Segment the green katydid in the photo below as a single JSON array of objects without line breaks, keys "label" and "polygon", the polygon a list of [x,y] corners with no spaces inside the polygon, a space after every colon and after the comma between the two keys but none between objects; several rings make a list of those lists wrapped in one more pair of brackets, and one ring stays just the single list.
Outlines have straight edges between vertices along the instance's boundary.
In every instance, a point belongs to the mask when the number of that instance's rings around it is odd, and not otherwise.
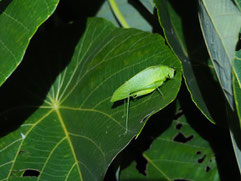
[{"label": "green katydid", "polygon": [[174,74],[175,70],[165,65],[157,65],[155,66],[151,66],[141,71],[128,80],[118,88],[115,91],[112,96],[111,101],[111,102],[115,102],[127,98],[127,103],[126,124],[126,129],[125,133],[127,133],[128,127],[128,113],[130,97],[136,98],[150,93],[156,89],[160,92],[161,96],[162,94],[158,87],[160,87],[168,78],[170,79],[174,77]]}]

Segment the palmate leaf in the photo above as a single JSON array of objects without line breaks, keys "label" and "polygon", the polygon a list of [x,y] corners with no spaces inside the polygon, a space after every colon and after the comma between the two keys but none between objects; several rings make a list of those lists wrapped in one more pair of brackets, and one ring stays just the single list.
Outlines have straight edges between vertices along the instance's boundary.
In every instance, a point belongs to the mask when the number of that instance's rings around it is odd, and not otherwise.
[{"label": "palmate leaf", "polygon": [[[77,45],[73,56],[70,62],[62,62],[59,56],[48,61],[41,57],[42,67],[36,65],[36,59],[29,70],[22,69],[22,77],[16,75],[15,80],[9,80],[9,84],[15,84],[12,89],[5,89],[13,92],[11,99],[17,99],[19,103],[9,109],[5,109],[2,101],[1,121],[11,124],[15,120],[20,126],[16,130],[3,136],[0,141],[0,180],[15,180],[23,175],[24,171],[28,169],[39,171],[40,175],[30,179],[37,180],[102,180],[106,170],[112,160],[142,128],[144,123],[143,119],[164,107],[174,100],[180,87],[182,73],[181,64],[168,48],[161,36],[132,29],[126,30],[114,27],[111,23],[102,19],[94,18],[89,20],[84,34]],[[174,78],[165,82],[161,89],[163,97],[157,91],[153,93],[130,102],[128,133],[124,135],[125,129],[125,115],[126,110],[122,101],[113,104],[109,101],[113,93],[121,84],[140,71],[149,66],[163,64],[174,68],[176,72]],[[9,104],[8,97],[5,104]]]},{"label": "palmate leaf", "polygon": [[0,87],[17,67],[21,62],[23,58],[25,52],[30,40],[36,31],[39,26],[53,13],[59,1],[57,0],[34,0],[36,1],[28,0],[2,0],[0,3],[0,65]]}]

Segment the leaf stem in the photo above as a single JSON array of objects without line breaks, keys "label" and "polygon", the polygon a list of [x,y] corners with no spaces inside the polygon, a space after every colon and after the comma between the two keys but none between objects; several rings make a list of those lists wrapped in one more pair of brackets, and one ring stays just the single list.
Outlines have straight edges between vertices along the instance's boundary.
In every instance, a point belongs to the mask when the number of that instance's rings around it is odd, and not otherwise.
[{"label": "leaf stem", "polygon": [[123,28],[130,28],[130,27],[126,21],[124,17],[120,11],[115,1],[116,0],[108,0],[111,7],[116,17]]}]

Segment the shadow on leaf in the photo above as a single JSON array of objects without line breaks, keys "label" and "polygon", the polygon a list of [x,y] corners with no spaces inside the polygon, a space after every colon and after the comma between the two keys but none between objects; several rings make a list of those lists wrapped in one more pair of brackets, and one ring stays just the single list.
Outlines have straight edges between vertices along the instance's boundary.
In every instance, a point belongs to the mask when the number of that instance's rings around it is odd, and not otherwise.
[{"label": "shadow on leaf", "polygon": [[85,26],[77,23],[69,24],[56,24],[56,19],[54,15],[44,24],[40,28],[36,34],[32,39],[24,58],[22,62],[16,70],[3,85],[0,90],[0,97],[1,101],[0,106],[0,137],[2,137],[18,128],[44,101],[47,94],[51,86],[59,74],[68,64],[71,59],[75,46],[83,31]]}]

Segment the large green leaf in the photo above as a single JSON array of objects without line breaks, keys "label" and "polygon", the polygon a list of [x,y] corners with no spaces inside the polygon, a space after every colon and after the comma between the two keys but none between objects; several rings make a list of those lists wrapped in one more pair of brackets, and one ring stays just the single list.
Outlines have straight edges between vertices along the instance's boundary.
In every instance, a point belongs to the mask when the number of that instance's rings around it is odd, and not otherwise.
[{"label": "large green leaf", "polygon": [[[12,76],[8,83],[17,86],[7,90],[18,91],[11,96],[20,102],[15,108],[4,109],[4,100],[2,104],[1,121],[8,123],[13,122],[20,125],[17,129],[1,138],[0,147],[0,180],[20,178],[27,169],[40,171],[40,176],[31,179],[40,180],[102,180],[106,170],[112,160],[143,127],[145,117],[153,114],[167,105],[174,100],[180,87],[182,74],[181,64],[165,44],[164,39],[160,36],[133,29],[127,29],[115,28],[111,23],[101,19],[94,18],[89,20],[84,34],[77,45],[73,57],[69,63],[61,61],[61,56],[53,54],[51,50],[44,59],[44,55],[34,55],[41,59],[42,66],[37,66],[34,57],[29,57],[34,62],[29,71],[22,68],[22,76]],[[165,82],[161,89],[163,97],[156,91],[149,95],[130,101],[128,133],[124,135],[125,129],[125,120],[123,116],[126,110],[122,101],[113,104],[109,101],[113,93],[121,84],[140,71],[148,66],[162,64],[173,67],[176,71],[174,78]],[[10,104],[8,99],[5,95],[6,104]],[[45,59],[51,55],[50,60]],[[60,54],[64,50],[58,50]],[[55,46],[50,45],[53,49]],[[58,75],[58,71],[62,73]]]},{"label": "large green leaf", "polygon": [[2,85],[5,81],[12,73],[15,70],[22,60],[25,52],[30,40],[36,31],[39,26],[53,13],[57,5],[59,0],[50,0],[46,1],[40,0],[2,0],[0,3],[0,65],[0,85]]},{"label": "large green leaf", "polygon": [[221,84],[224,93],[232,109],[234,109],[234,102],[232,84],[232,68],[235,51],[236,44],[238,40],[238,35],[240,30],[241,24],[241,14],[238,8],[234,5],[232,1],[228,0],[200,0],[200,21],[202,30],[206,44],[216,72]]},{"label": "large green leaf", "polygon": [[[215,79],[216,77],[212,75],[213,68],[210,64],[205,49],[203,40],[201,37],[200,27],[198,23],[195,8],[195,3],[191,0],[184,3],[182,2],[172,4],[168,1],[162,0],[155,0],[156,7],[158,11],[159,20],[165,34],[167,40],[173,50],[182,62],[183,66],[184,75],[184,79],[193,101],[203,114],[212,122],[217,122],[218,118],[223,119],[224,116],[220,114],[226,111],[219,111],[224,109],[224,106],[221,104],[216,105],[215,101],[220,101],[222,97],[222,93],[219,89],[219,87]],[[186,6],[190,6],[192,10],[188,11],[187,12],[185,8]]]},{"label": "large green leaf", "polygon": [[[146,175],[140,174],[135,167],[135,163],[133,163],[128,167],[122,171],[121,170],[120,180],[165,180],[169,181],[177,179],[183,179],[199,181],[208,180],[212,181],[219,180],[219,175],[216,162],[214,153],[211,148],[208,142],[204,139],[191,127],[187,121],[185,116],[183,114],[178,120],[174,120],[168,129],[164,132],[154,141],[149,150],[143,153],[144,158],[147,160],[147,164],[145,172]],[[182,142],[177,140],[185,140],[186,142]]]}]

